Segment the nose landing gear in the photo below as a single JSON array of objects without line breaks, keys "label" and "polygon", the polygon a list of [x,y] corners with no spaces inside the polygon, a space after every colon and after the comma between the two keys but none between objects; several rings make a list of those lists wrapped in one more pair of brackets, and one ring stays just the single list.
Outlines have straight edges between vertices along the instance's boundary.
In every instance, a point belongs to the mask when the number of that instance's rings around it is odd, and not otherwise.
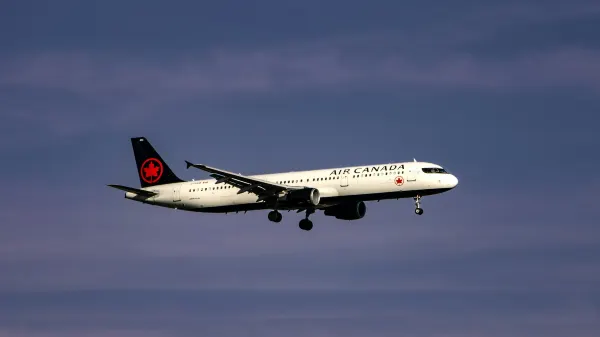
[{"label": "nose landing gear", "polygon": [[420,202],[421,196],[417,195],[418,196],[414,197],[415,203],[415,212],[417,215],[421,215],[423,214],[423,210],[420,206]]}]

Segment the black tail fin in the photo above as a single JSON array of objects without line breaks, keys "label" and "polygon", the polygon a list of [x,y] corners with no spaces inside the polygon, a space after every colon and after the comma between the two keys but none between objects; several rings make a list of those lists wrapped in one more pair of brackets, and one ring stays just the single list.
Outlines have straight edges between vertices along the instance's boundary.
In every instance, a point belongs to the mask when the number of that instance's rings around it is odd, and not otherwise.
[{"label": "black tail fin", "polygon": [[183,181],[175,175],[166,163],[155,150],[145,137],[137,137],[135,138],[131,138],[132,145],[137,166],[138,173],[140,180],[141,187],[148,187],[158,185],[181,182]]}]

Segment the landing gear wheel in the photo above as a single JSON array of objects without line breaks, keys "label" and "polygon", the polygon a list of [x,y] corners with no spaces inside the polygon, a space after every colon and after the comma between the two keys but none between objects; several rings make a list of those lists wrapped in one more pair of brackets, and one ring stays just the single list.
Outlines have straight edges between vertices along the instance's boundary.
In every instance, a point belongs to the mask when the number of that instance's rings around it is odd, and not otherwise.
[{"label": "landing gear wheel", "polygon": [[269,211],[268,218],[270,221],[278,223],[279,222],[282,220],[282,214],[275,210],[270,212]]},{"label": "landing gear wheel", "polygon": [[423,213],[423,209],[421,208],[417,208],[416,207],[415,212],[417,215],[422,215]]},{"label": "landing gear wheel", "polygon": [[310,231],[313,227],[313,222],[308,219],[302,219],[299,223],[299,228],[306,231]]}]

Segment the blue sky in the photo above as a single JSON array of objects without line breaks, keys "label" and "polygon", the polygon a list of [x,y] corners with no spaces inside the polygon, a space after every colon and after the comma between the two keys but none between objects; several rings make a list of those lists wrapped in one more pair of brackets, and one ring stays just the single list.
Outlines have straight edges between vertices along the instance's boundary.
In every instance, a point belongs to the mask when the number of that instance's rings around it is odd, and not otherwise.
[{"label": "blue sky", "polygon": [[[453,1],[302,1],[139,2],[110,0],[97,3],[74,1],[7,1],[0,9],[0,170],[4,192],[0,196],[0,336],[318,336],[595,336],[600,328],[600,211],[597,205],[600,92],[600,6],[594,1]],[[105,184],[138,185],[129,137],[147,136],[180,177],[187,179],[205,178],[201,171],[185,170],[184,159],[247,174],[332,167],[417,159],[439,163],[458,176],[461,185],[450,193],[423,199],[424,216],[414,216],[412,200],[370,202],[365,219],[348,223],[315,214],[312,232],[298,230],[299,215],[286,213],[281,224],[269,223],[264,212],[233,215],[202,215],[159,209],[130,202]]]}]

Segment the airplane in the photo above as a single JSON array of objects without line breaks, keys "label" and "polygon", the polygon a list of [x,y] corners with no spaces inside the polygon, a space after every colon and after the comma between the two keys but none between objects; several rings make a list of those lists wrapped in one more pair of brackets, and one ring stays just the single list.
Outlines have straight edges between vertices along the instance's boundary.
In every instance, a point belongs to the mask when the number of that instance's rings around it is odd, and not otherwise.
[{"label": "airplane", "polygon": [[268,219],[273,222],[278,223],[282,221],[281,211],[305,212],[305,216],[299,223],[299,228],[309,232],[314,226],[309,216],[321,209],[326,216],[331,216],[341,220],[361,220],[366,214],[366,202],[370,201],[390,199],[413,198],[415,203],[415,213],[422,216],[421,198],[449,191],[458,186],[458,179],[439,165],[425,162],[404,162],[325,169],[256,175],[244,175],[201,164],[195,164],[186,160],[187,169],[194,168],[207,172],[212,179],[185,181],[177,177],[145,137],[136,137],[131,140],[141,188],[110,184],[108,186],[124,191],[125,198],[147,204],[188,211],[214,213],[244,212],[258,210],[269,210]]}]

